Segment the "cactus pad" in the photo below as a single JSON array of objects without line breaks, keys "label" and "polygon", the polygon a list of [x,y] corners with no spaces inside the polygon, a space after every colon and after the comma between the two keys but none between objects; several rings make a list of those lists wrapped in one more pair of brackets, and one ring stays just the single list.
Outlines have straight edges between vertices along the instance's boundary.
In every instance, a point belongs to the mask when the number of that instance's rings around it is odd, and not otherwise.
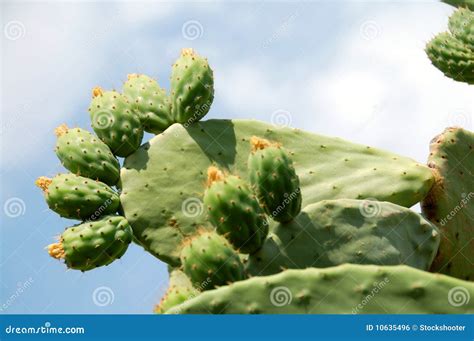
[{"label": "cactus pad", "polygon": [[[295,129],[277,127],[262,122],[249,120],[211,120],[194,124],[186,128],[176,123],[163,133],[155,137],[126,159],[121,174],[121,201],[125,215],[134,229],[134,235],[144,248],[159,258],[175,266],[179,265],[180,246],[185,237],[193,235],[198,227],[206,224],[206,215],[202,201],[207,177],[206,171],[212,164],[248,180],[247,162],[250,150],[249,140],[253,135],[281,143],[291,153],[296,172],[299,176],[304,207],[321,200],[343,198],[361,199],[372,198],[395,203],[402,206],[410,207],[426,196],[434,181],[431,169],[407,158],[366,146],[354,144],[340,139],[311,134]],[[189,202],[197,204],[195,213],[187,211],[186,206]]]},{"label": "cactus pad", "polygon": [[474,12],[463,8],[461,8],[454,12],[449,19],[449,29],[455,38],[462,42],[470,49],[474,52]]},{"label": "cactus pad", "polygon": [[154,312],[160,314],[164,313],[171,308],[184,302],[187,300],[197,296],[200,292],[193,287],[191,282],[189,279],[182,271],[175,269],[170,272],[170,277],[168,289],[162,298],[159,304],[155,306]]},{"label": "cactus pad", "polygon": [[441,240],[439,252],[433,264],[432,270],[468,280],[474,280],[474,142],[474,133],[460,128],[449,128],[432,140],[430,149],[429,166],[435,170],[436,182],[427,198],[423,201],[422,206],[424,214],[439,227],[441,232]]},{"label": "cactus pad", "polygon": [[[209,314],[350,314],[452,314],[474,313],[474,301],[467,298],[474,297],[474,284],[447,276],[425,272],[405,266],[383,266],[346,264],[326,269],[288,270],[282,273],[266,277],[256,277],[214,290],[208,291],[169,310],[168,313]],[[454,301],[459,294],[466,299],[460,302]]]},{"label": "cactus pad", "polygon": [[70,268],[85,271],[109,264],[123,255],[127,249],[132,239],[132,231],[126,219],[120,216],[106,216],[100,220],[92,222],[88,222],[73,226],[65,230],[61,236],[59,242],[54,244],[49,245],[48,250],[51,256],[58,259],[64,259],[66,264]]},{"label": "cactus pad", "polygon": [[439,246],[439,236],[438,229],[420,215],[406,208],[390,203],[365,200],[341,199],[323,201],[307,206],[292,222],[276,226],[262,249],[248,258],[247,271],[254,276],[277,273],[286,268],[302,269],[309,267],[323,268],[348,263],[386,265],[396,265],[403,264],[424,270],[429,268]]}]

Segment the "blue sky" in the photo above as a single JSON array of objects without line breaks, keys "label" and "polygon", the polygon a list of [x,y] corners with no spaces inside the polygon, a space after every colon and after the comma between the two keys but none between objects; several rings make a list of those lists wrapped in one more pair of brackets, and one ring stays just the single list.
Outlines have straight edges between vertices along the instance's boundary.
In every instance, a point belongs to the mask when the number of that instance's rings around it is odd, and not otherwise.
[{"label": "blue sky", "polygon": [[160,84],[168,89],[170,68],[182,47],[193,47],[201,54],[208,57],[215,74],[216,97],[208,118],[254,118],[269,122],[280,118],[295,127],[388,149],[423,162],[427,159],[429,140],[446,127],[455,125],[473,129],[474,96],[472,87],[448,79],[432,66],[423,51],[424,44],[437,33],[446,30],[448,16],[454,9],[442,3],[427,1],[412,2],[342,1],[294,2],[149,2],[79,2],[2,2],[2,84],[1,156],[0,313],[149,313],[166,288],[167,274],[165,265],[133,244],[123,258],[109,266],[84,273],[66,270],[64,265],[49,257],[44,249],[64,228],[73,224],[48,210],[40,191],[34,187],[34,180],[41,175],[53,176],[62,169],[53,151],[55,140],[53,129],[61,123],[91,129],[87,112],[92,87],[120,88],[128,73],[145,73],[157,78]]}]

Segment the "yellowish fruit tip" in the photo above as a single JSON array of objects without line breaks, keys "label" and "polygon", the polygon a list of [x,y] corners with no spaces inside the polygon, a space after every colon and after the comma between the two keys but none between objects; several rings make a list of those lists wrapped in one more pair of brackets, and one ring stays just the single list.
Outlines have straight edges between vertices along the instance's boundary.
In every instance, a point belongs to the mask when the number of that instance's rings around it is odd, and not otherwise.
[{"label": "yellowish fruit tip", "polygon": [[258,150],[262,150],[268,147],[272,146],[276,147],[280,147],[282,145],[281,144],[264,139],[256,136],[252,136],[250,140],[251,147],[251,151],[254,152]]},{"label": "yellowish fruit tip", "polygon": [[215,182],[220,181],[224,179],[224,175],[222,171],[220,171],[217,167],[213,166],[210,166],[207,171],[207,187],[209,187]]},{"label": "yellowish fruit tip", "polygon": [[55,129],[54,131],[56,136],[59,137],[65,134],[68,130],[69,129],[67,125],[66,124],[62,124],[56,128]]},{"label": "yellowish fruit tip", "polygon": [[196,54],[196,53],[193,48],[183,48],[181,51],[181,56],[195,56]]},{"label": "yellowish fruit tip", "polygon": [[137,78],[141,75],[134,73],[130,74],[128,74],[127,77],[128,80],[135,78]]},{"label": "yellowish fruit tip", "polygon": [[48,252],[50,256],[56,259],[64,259],[65,257],[65,250],[64,252],[62,241],[59,241],[59,242],[48,245]]},{"label": "yellowish fruit tip", "polygon": [[46,193],[48,192],[48,188],[52,181],[53,180],[47,177],[41,176],[35,181],[35,185],[41,189],[44,193]]},{"label": "yellowish fruit tip", "polygon": [[94,98],[99,96],[103,95],[103,89],[101,87],[97,86],[98,87],[94,87],[92,91],[92,94]]}]

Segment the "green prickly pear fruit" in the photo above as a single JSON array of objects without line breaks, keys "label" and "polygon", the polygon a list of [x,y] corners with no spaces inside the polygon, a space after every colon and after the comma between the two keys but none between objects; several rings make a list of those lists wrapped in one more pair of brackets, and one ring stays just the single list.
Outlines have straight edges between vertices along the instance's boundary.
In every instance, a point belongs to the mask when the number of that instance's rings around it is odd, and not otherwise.
[{"label": "green prickly pear fruit", "polygon": [[472,11],[474,11],[474,0],[442,0],[442,2],[446,3],[453,6],[460,8],[467,8],[471,10]]},{"label": "green prickly pear fruit", "polygon": [[173,123],[171,112],[171,103],[169,98],[166,93],[166,90],[160,87],[157,81],[145,75],[135,74],[130,74],[123,87],[123,93],[129,100],[133,111],[139,116],[145,131],[155,134],[161,133]]},{"label": "green prickly pear fruit", "polygon": [[462,42],[470,49],[474,52],[474,12],[464,8],[460,8],[452,14],[449,20],[449,29],[455,38]]},{"label": "green prickly pear fruit", "polygon": [[193,287],[191,282],[187,276],[183,272],[179,270],[173,270],[170,274],[169,286],[166,292],[162,298],[159,304],[155,306],[154,312],[160,314],[164,313],[171,308],[184,302],[192,298],[197,296],[200,292]]},{"label": "green prickly pear fruit", "polygon": [[57,213],[62,217],[73,219],[88,220],[95,220],[100,216],[117,212],[120,204],[118,195],[112,188],[101,182],[72,174],[59,174],[53,178],[41,177],[36,180],[36,185],[43,190],[44,195],[49,208]]},{"label": "green prickly pear fruit", "polygon": [[68,268],[85,271],[109,264],[118,259],[125,253],[132,239],[132,231],[128,222],[124,217],[118,216],[107,216],[97,221],[87,222],[67,228],[60,237],[59,242],[48,245],[48,252],[53,258],[60,259],[64,259]]},{"label": "green prickly pear fruit", "polygon": [[467,46],[457,39],[445,32],[438,35],[427,44],[426,48],[426,52],[432,63],[436,67],[448,77],[454,80],[470,84],[474,84],[474,51],[470,50]]},{"label": "green prickly pear fruit", "polygon": [[243,265],[238,254],[232,247],[225,238],[212,231],[200,230],[196,235],[185,240],[180,257],[184,272],[191,280],[194,286],[202,291],[208,290],[244,279],[244,272]]},{"label": "green prickly pear fruit", "polygon": [[251,147],[251,153],[248,160],[249,174],[250,181],[257,194],[257,196],[266,213],[276,221],[281,222],[288,222],[298,215],[301,210],[302,197],[300,187],[299,179],[297,175],[291,159],[287,151],[279,144],[254,136],[250,139]]},{"label": "green prickly pear fruit", "polygon": [[191,48],[182,49],[181,55],[173,66],[171,80],[172,112],[174,120],[185,125],[185,126],[198,121],[207,114],[213,101],[214,95],[214,84],[213,73],[206,59],[200,56]]},{"label": "green prickly pear fruit", "polygon": [[64,124],[55,129],[57,139],[55,151],[62,164],[66,168],[73,173],[101,181],[109,185],[114,185],[118,182],[120,175],[120,167],[119,163],[107,145],[89,132],[80,128],[69,128]]},{"label": "green prickly pear fruit", "polygon": [[259,204],[255,195],[245,181],[236,176],[227,176],[215,167],[211,166],[208,170],[207,188],[204,194],[204,203],[208,210],[209,218],[211,222],[216,228],[218,233],[225,236],[233,246],[243,253],[254,253],[262,246],[268,233],[268,223],[262,209]]},{"label": "green prickly pear fruit", "polygon": [[132,112],[130,102],[126,97],[115,91],[108,91],[104,92],[100,87],[93,88],[93,99],[88,110],[89,110],[93,129],[100,139],[108,145],[114,154],[121,157],[125,157],[131,154],[140,146],[143,136],[143,129],[139,117]]}]

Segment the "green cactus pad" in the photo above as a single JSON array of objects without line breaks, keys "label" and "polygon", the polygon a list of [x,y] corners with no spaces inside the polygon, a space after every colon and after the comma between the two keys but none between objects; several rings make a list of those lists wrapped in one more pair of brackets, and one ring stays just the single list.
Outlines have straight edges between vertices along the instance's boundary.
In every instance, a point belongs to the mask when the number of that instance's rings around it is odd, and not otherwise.
[{"label": "green cactus pad", "polygon": [[454,37],[465,44],[472,51],[474,51],[474,12],[464,8],[460,8],[452,14],[449,20],[449,28]]},{"label": "green cactus pad", "polygon": [[172,67],[171,84],[172,112],[174,120],[187,126],[192,123],[198,121],[207,114],[213,101],[214,95],[214,84],[213,73],[206,59],[196,54],[193,49],[183,49],[181,55]]},{"label": "green cactus pad", "polygon": [[198,295],[200,292],[193,287],[191,282],[187,276],[181,271],[177,269],[170,271],[170,277],[168,289],[160,301],[160,303],[155,307],[154,312],[160,314],[164,313],[171,308],[180,304]]},{"label": "green cactus pad", "polygon": [[289,222],[300,213],[302,199],[299,180],[294,168],[292,160],[286,150],[279,145],[264,139],[252,137],[251,141],[252,147],[248,162],[250,181],[257,194],[259,200],[268,215],[278,222]]},{"label": "green cactus pad", "polygon": [[91,222],[87,222],[67,228],[62,234],[58,243],[49,245],[48,250],[51,256],[58,259],[64,259],[66,264],[70,268],[85,271],[109,264],[123,255],[127,249],[132,239],[132,231],[130,226],[126,219],[120,216],[106,216],[100,220]]},{"label": "green cactus pad", "polygon": [[208,187],[204,194],[204,204],[211,223],[216,227],[218,233],[225,236],[235,248],[236,248],[242,253],[252,253],[257,251],[263,244],[268,233],[268,223],[264,213],[259,204],[255,195],[245,181],[235,176],[229,175],[226,176],[215,167],[208,168]]},{"label": "green cactus pad", "polygon": [[72,174],[60,174],[51,179],[44,177],[40,177],[35,183],[43,190],[46,201],[50,209],[57,213],[62,217],[73,219],[86,220],[95,220],[100,216],[117,212],[120,204],[118,195],[112,188],[101,182]]},{"label": "green cactus pad", "polygon": [[132,112],[132,107],[129,101],[126,97],[115,91],[109,91],[105,92],[99,88],[93,89],[93,99],[88,110],[90,113],[92,127],[99,138],[107,144],[115,155],[125,157],[137,150],[141,143],[143,136],[143,130],[139,117]]},{"label": "green cactus pad", "polygon": [[327,269],[288,270],[278,274],[265,277],[256,277],[203,293],[169,310],[167,313],[204,314],[372,314],[474,314],[474,284],[447,276],[425,272],[403,265],[395,266],[358,265],[345,264]]},{"label": "green cactus pad", "polygon": [[[341,139],[312,134],[294,129],[277,127],[262,122],[250,120],[212,120],[197,123],[185,128],[179,124],[174,124],[163,133],[155,137],[126,159],[121,174],[122,191],[121,200],[125,215],[132,225],[136,238],[144,248],[159,258],[175,266],[179,265],[180,246],[184,237],[194,234],[198,226],[208,224],[202,200],[207,177],[206,170],[210,165],[216,165],[247,180],[247,162],[250,149],[249,142],[253,135],[282,143],[291,154],[300,180],[304,206],[326,199],[349,198],[359,199],[372,198],[382,201],[389,201],[409,208],[426,196],[434,181],[431,169],[407,158],[366,146],[354,144]],[[190,208],[196,208],[195,212],[188,209],[188,203]]]},{"label": "green cactus pad", "polygon": [[303,210],[292,222],[276,226],[262,249],[248,258],[247,271],[254,276],[273,274],[287,268],[300,269],[310,267],[325,268],[346,263],[388,265],[396,265],[403,264],[424,270],[430,267],[439,245],[439,236],[438,229],[420,215],[408,209],[391,203],[366,200],[340,199],[323,201],[307,206]]},{"label": "green cactus pad", "polygon": [[70,171],[75,174],[101,181],[111,186],[116,184],[119,179],[120,173],[120,167],[119,163],[107,145],[89,132],[80,128],[69,129],[65,124],[56,129],[57,140],[55,151],[63,166]]},{"label": "green cactus pad", "polygon": [[426,52],[432,63],[448,77],[454,80],[470,84],[474,84],[474,51],[470,50],[466,45],[452,36],[448,33],[440,33],[428,43],[426,47]]},{"label": "green cactus pad", "polygon": [[145,131],[155,134],[161,133],[163,131],[173,123],[171,112],[171,102],[164,89],[160,87],[157,81],[145,75],[131,74],[128,78],[123,87],[123,94],[129,99],[132,110],[139,116]]},{"label": "green cactus pad", "polygon": [[197,234],[189,239],[185,240],[181,254],[181,261],[183,265],[183,271],[190,279],[194,286],[200,290],[207,290],[244,279],[244,270],[239,256],[225,238],[212,231],[199,230]]},{"label": "green cactus pad", "polygon": [[467,8],[473,11],[474,11],[474,0],[442,0],[442,2],[446,3],[459,8]]},{"label": "green cactus pad", "polygon": [[439,252],[432,266],[433,271],[468,280],[474,280],[474,154],[474,133],[460,128],[448,128],[443,133],[432,140],[430,148],[429,166],[435,170],[437,180],[431,192],[422,203],[423,213],[441,229],[441,240]]}]

